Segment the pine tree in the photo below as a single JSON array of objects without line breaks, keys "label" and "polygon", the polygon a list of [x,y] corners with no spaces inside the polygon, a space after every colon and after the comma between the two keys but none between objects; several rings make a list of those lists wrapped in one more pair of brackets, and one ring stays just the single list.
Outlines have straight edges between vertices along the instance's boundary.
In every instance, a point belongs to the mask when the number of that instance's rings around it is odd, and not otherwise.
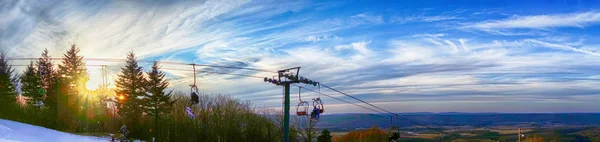
[{"label": "pine tree", "polygon": [[[145,103],[146,113],[154,117],[155,127],[154,127],[156,133],[159,128],[158,123],[160,115],[167,114],[172,107],[174,102],[171,98],[172,90],[167,93],[165,92],[170,83],[165,78],[165,73],[160,71],[160,68],[157,62],[154,62],[151,71],[147,72],[148,77],[148,81],[145,87],[145,91],[147,92],[146,97],[144,101]],[[159,140],[157,132],[155,135]]]},{"label": "pine tree", "polygon": [[37,68],[37,73],[40,77],[42,88],[45,89],[45,93],[43,99],[44,104],[49,108],[49,112],[52,117],[47,117],[53,119],[57,118],[59,94],[63,94],[62,97],[66,97],[63,92],[59,89],[60,85],[58,80],[60,79],[58,74],[55,70],[53,62],[52,62],[47,49],[44,49],[40,57],[36,63]]},{"label": "pine tree", "polygon": [[171,99],[172,90],[167,93],[165,92],[169,84],[168,80],[164,78],[166,74],[158,69],[160,69],[157,62],[154,62],[153,66],[151,71],[147,72],[148,77],[148,81],[145,87],[146,93],[147,91],[145,102],[146,102],[147,112],[149,115],[154,116],[159,115],[165,113],[170,109],[174,102]]},{"label": "pine tree", "polygon": [[53,62],[52,64],[51,58],[48,54],[48,50],[46,48],[42,53],[41,57],[36,63],[37,68],[38,66],[37,74],[40,76],[42,87],[48,91],[48,89],[52,89],[49,87],[52,86],[54,76],[56,75],[54,69]]},{"label": "pine tree", "polygon": [[317,141],[320,142],[331,142],[332,140],[332,136],[328,130],[327,129],[323,129],[320,135],[320,136],[317,137]]},{"label": "pine tree", "polygon": [[43,96],[43,92],[40,92],[41,86],[41,81],[36,69],[33,62],[32,61],[21,76],[20,79],[22,85],[21,87],[21,91],[23,96],[27,97],[27,102],[30,104],[36,104],[41,100]]},{"label": "pine tree", "polygon": [[10,64],[9,66],[7,59],[6,54],[2,53],[0,53],[0,103],[15,103],[16,101],[16,96],[15,87],[14,83],[16,79],[13,75],[14,70]]},{"label": "pine tree", "polygon": [[83,61],[83,56],[78,55],[80,50],[73,44],[70,49],[63,56],[62,64],[59,67],[59,73],[62,77],[61,81],[71,86],[72,86],[68,93],[71,95],[79,96],[79,90],[85,90],[85,84],[89,79],[87,69],[85,64]]},{"label": "pine tree", "polygon": [[142,67],[139,66],[133,52],[130,52],[128,55],[125,67],[121,68],[121,72],[118,74],[119,78],[115,82],[116,87],[115,93],[120,96],[117,103],[118,105],[118,112],[121,117],[127,120],[132,121],[138,120],[144,110],[143,105],[142,99],[145,95],[144,88],[146,81],[143,75]]},{"label": "pine tree", "polygon": [[61,78],[56,80],[59,81],[59,85],[55,86],[61,90],[57,92],[57,111],[58,119],[62,121],[67,124],[67,129],[72,131],[83,128],[80,124],[84,122],[86,109],[89,107],[85,106],[80,106],[84,103],[79,103],[85,98],[80,91],[85,90],[85,84],[89,79],[87,69],[82,56],[79,55],[79,49],[73,44],[70,49],[63,55],[62,63],[58,67],[58,74]]}]

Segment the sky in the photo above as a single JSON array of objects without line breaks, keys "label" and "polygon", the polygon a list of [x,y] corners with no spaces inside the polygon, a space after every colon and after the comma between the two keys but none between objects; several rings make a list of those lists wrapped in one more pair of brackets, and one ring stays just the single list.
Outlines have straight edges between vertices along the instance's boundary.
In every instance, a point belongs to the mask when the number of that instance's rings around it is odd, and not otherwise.
[{"label": "sky", "polygon": [[[272,70],[301,66],[300,75],[322,83],[393,112],[515,112],[519,113],[588,112],[600,112],[600,18],[600,2],[575,0],[565,1],[513,1],[445,1],[259,1],[239,0],[175,1],[120,1],[2,0],[0,6],[0,50],[15,58],[38,58],[44,48],[48,49],[52,57],[60,57],[73,43],[81,49],[81,55],[90,58],[124,58],[132,50],[140,60],[150,61],[155,60],[252,68]],[[282,87],[263,82],[263,79],[211,73],[220,72],[270,77],[276,74],[247,70],[198,67],[197,84],[201,92],[211,95],[224,94],[243,100],[250,100],[258,108],[270,107],[277,108],[282,104]],[[193,81],[192,73],[191,66],[163,64],[173,90],[186,92]],[[327,113],[370,113],[371,111],[305,90],[301,91],[303,100],[319,97],[323,99]],[[123,63],[90,61],[87,65],[108,65],[109,80],[115,79]],[[92,89],[101,83],[99,66],[89,66],[90,80],[87,87]],[[352,102],[359,102],[327,89],[303,85],[310,89]],[[292,109],[297,103],[298,87],[291,87]],[[30,61],[10,61],[14,65],[24,65]],[[142,61],[142,66],[147,70],[151,64]],[[17,66],[18,72],[24,68]]]}]

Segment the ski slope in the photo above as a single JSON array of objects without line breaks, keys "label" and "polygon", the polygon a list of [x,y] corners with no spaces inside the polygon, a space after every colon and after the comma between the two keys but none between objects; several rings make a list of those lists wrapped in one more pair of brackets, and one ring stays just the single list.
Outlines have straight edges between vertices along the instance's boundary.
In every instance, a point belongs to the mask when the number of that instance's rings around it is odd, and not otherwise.
[{"label": "ski slope", "polygon": [[87,142],[105,142],[108,140],[105,138],[87,136],[83,136],[61,132],[54,130],[32,125],[27,124],[8,120],[0,119],[0,142],[21,142],[19,141],[28,142],[62,142],[66,141]]}]

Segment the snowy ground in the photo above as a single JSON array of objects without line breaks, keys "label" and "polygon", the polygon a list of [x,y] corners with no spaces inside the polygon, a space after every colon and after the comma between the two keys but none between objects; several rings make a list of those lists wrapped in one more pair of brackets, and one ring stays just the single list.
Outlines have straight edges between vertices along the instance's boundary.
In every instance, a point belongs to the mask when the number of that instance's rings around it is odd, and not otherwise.
[{"label": "snowy ground", "polygon": [[22,123],[8,120],[0,119],[0,142],[13,142],[17,141],[30,142],[62,142],[66,141],[87,142],[105,142],[109,140],[108,138],[104,138],[96,137],[75,135],[41,127]]}]

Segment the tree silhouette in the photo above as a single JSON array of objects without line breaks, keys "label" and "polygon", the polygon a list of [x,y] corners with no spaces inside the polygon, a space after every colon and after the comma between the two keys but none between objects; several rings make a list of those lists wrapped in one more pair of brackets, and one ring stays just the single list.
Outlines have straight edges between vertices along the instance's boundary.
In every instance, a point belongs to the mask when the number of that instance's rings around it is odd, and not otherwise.
[{"label": "tree silhouette", "polygon": [[317,137],[317,141],[320,142],[330,142],[332,141],[332,137],[333,137],[330,133],[330,131],[326,129],[325,129],[323,130],[322,130],[321,134]]},{"label": "tree silhouette", "polygon": [[55,72],[53,64],[50,57],[47,49],[44,49],[44,50],[41,55],[43,57],[40,57],[36,63],[37,68],[37,73],[40,77],[43,88],[48,89],[50,89],[49,88],[53,82],[53,77],[57,74],[54,74]]},{"label": "tree silhouette", "polygon": [[144,111],[145,111],[143,105],[144,105],[143,100],[146,95],[144,88],[146,85],[146,81],[143,75],[142,67],[139,66],[134,53],[130,52],[127,56],[126,66],[121,68],[121,71],[118,75],[119,78],[115,81],[116,88],[115,92],[118,96],[117,103],[118,114],[124,119],[126,124],[128,124],[128,128],[131,132],[131,136],[141,135],[141,128],[137,126],[139,124]]},{"label": "tree silhouette", "polygon": [[79,95],[79,91],[85,89],[85,84],[89,79],[85,62],[83,62],[83,56],[78,55],[81,50],[74,45],[71,46],[71,47],[63,56],[62,64],[59,65],[59,73],[62,77],[62,82],[67,84],[72,87],[69,91],[69,95]]},{"label": "tree silhouette", "polygon": [[36,74],[37,70],[35,67],[33,62],[31,62],[27,67],[24,72],[22,76],[20,77],[21,85],[21,91],[23,96],[27,97],[27,102],[30,104],[37,104],[42,98],[44,93],[40,90],[42,85],[41,82],[40,78],[38,74]]},{"label": "tree silhouette", "polygon": [[[160,71],[160,66],[159,68],[158,62],[154,62],[151,71],[147,72],[148,80],[147,85],[143,88],[147,91],[146,97],[144,100],[146,112],[148,114],[154,118],[155,130],[158,130],[158,121],[162,114],[167,114],[172,107],[174,102],[171,98],[172,90],[167,93],[165,92],[170,83],[165,78],[165,73]],[[158,133],[155,133],[158,140]],[[158,131],[153,131],[156,132]]]},{"label": "tree silhouette", "polygon": [[84,116],[87,108],[87,106],[81,106],[79,102],[86,98],[83,96],[81,91],[85,90],[85,84],[89,79],[86,66],[82,56],[79,55],[79,49],[74,44],[71,47],[63,56],[61,64],[58,65],[58,73],[60,76],[59,82],[61,91],[57,92],[58,117],[65,123],[69,124],[67,129],[75,130],[82,129],[79,124],[83,123]]},{"label": "tree silhouette", "polygon": [[[36,62],[37,69],[37,73],[40,77],[42,88],[46,90],[43,99],[44,103],[48,108],[48,113],[53,117],[46,117],[50,119],[54,119],[58,118],[58,106],[59,93],[62,97],[66,98],[64,90],[60,90],[60,84],[58,84],[59,76],[57,71],[55,70],[53,62],[52,62],[47,49],[45,49],[42,53],[40,58]],[[56,120],[51,120],[52,122],[56,122]],[[54,124],[52,127],[56,127]]]},{"label": "tree silhouette", "polygon": [[5,53],[0,53],[0,99],[1,103],[12,103],[16,102],[16,96],[15,87],[14,83],[16,79],[13,75],[14,70],[11,65],[8,64],[7,58]]}]

